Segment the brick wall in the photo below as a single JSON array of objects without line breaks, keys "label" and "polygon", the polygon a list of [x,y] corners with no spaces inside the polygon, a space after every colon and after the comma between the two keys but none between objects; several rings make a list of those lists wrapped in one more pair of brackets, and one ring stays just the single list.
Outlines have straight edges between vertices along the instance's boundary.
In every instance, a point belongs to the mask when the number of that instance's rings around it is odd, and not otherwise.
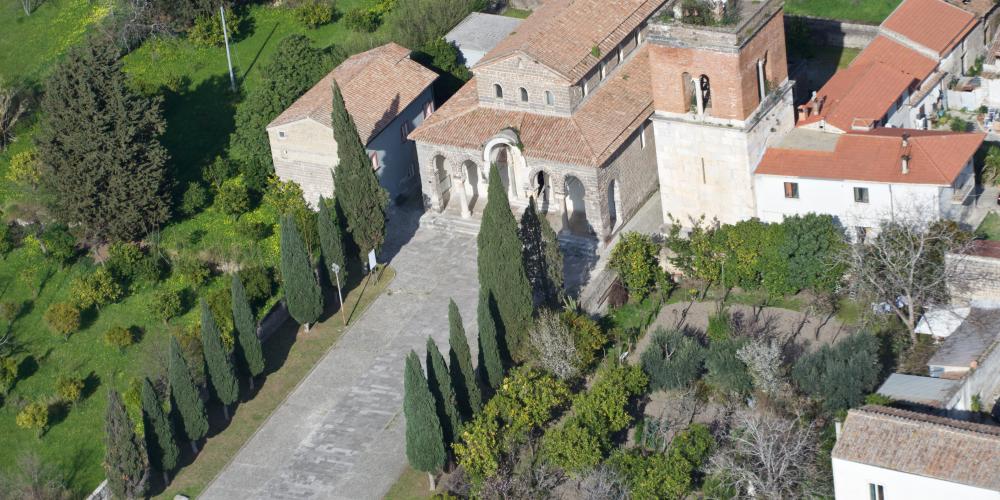
[{"label": "brick wall", "polygon": [[745,46],[728,50],[709,48],[670,46],[652,43],[650,49],[654,102],[657,110],[686,114],[690,108],[690,95],[684,91],[685,74],[694,77],[705,75],[709,78],[711,91],[711,109],[707,114],[718,118],[742,120],[747,118],[760,103],[757,72],[757,60],[766,59],[765,71],[768,80],[783,82],[788,76],[782,16],[778,14],[770,19]]}]

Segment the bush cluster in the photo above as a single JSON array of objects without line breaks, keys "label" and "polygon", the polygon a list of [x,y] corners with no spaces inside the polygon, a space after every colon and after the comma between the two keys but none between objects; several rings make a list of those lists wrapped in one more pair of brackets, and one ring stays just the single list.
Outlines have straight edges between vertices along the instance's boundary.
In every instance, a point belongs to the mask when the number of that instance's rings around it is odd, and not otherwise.
[{"label": "bush cluster", "polygon": [[[217,11],[213,10],[211,14],[203,14],[197,17],[193,25],[188,32],[188,39],[196,45],[209,47],[216,46],[221,46],[225,43],[221,20]],[[225,13],[226,28],[231,42],[239,37],[241,29],[242,18],[232,9],[226,6]]]},{"label": "bush cluster", "polygon": [[330,23],[334,18],[336,13],[334,2],[327,0],[303,0],[294,7],[295,18],[304,26],[311,29]]}]

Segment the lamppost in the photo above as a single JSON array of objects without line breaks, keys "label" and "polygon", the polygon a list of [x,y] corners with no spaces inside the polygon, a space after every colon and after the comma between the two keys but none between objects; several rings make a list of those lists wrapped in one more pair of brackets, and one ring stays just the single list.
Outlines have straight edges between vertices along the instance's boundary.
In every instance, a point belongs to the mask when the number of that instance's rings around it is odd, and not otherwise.
[{"label": "lamppost", "polygon": [[331,271],[334,275],[336,280],[341,313],[343,322],[346,327],[347,324],[346,313],[345,313],[339,277],[340,267],[337,263],[331,263]]}]

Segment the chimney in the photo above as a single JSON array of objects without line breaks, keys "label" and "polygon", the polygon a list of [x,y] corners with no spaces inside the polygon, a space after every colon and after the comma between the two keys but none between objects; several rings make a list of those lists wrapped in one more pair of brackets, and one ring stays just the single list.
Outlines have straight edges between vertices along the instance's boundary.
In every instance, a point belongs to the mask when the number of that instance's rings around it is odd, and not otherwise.
[{"label": "chimney", "polygon": [[901,158],[902,170],[902,174],[906,175],[907,174],[909,173],[909,164],[910,156],[906,154],[904,154]]}]

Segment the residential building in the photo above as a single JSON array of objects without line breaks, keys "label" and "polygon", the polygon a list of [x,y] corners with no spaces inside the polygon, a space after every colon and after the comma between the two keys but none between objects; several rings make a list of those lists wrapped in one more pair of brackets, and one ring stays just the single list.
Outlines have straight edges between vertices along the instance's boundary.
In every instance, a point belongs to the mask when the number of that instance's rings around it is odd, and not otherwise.
[{"label": "residential building", "polygon": [[521,25],[522,20],[513,17],[477,12],[473,12],[464,19],[444,36],[445,40],[454,44],[459,50],[464,59],[466,65],[471,68],[481,59]]},{"label": "residential building", "polygon": [[880,221],[895,217],[961,220],[971,209],[968,202],[975,187],[973,159],[986,134],[961,133],[880,128],[870,131],[839,134],[803,129],[794,130],[766,152],[757,169],[754,181],[759,217],[766,222],[780,222],[785,216],[823,213],[835,216],[846,229],[863,236],[879,226]]},{"label": "residential building", "polygon": [[950,498],[968,500],[1000,500],[1000,427],[974,423],[889,407],[870,405],[859,409],[850,410],[843,424],[832,452],[832,465],[836,498],[847,500],[869,499],[876,500],[907,499],[912,500]]},{"label": "residential building", "polygon": [[269,124],[267,128],[276,175],[283,180],[297,182],[302,188],[307,202],[314,207],[320,196],[331,197],[334,192],[332,172],[338,163],[337,140],[333,135],[331,120],[333,82],[338,82],[348,111],[353,120],[382,186],[387,190],[392,198],[418,192],[419,182],[414,144],[406,137],[434,111],[433,83],[439,75],[409,58],[411,51],[393,42],[350,57],[339,65]]}]

